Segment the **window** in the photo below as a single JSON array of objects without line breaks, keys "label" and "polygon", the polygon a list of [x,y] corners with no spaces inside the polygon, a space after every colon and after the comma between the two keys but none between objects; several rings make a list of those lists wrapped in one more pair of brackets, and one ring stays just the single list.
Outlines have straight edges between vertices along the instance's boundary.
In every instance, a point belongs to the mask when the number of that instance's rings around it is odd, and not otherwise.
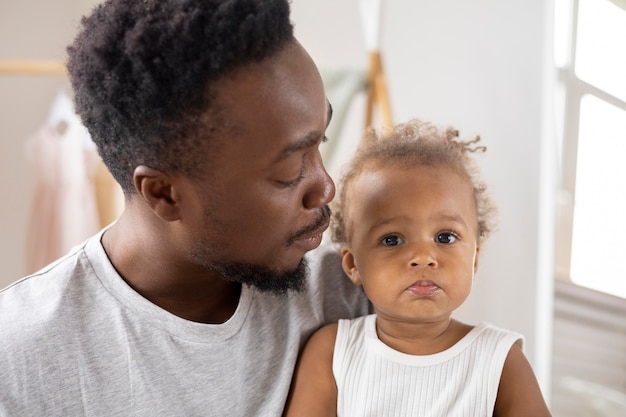
[{"label": "window", "polygon": [[556,255],[557,278],[597,290],[626,298],[626,129],[626,0],[555,0],[555,64],[560,78],[556,101],[560,115],[559,132],[562,138],[560,146],[562,176]]}]

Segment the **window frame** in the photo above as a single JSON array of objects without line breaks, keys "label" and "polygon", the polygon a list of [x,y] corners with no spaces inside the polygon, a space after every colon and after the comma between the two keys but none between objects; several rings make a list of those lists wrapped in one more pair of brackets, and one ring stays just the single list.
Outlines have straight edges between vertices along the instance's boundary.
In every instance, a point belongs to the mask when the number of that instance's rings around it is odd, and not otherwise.
[{"label": "window frame", "polygon": [[[561,182],[557,202],[557,213],[555,259],[555,276],[557,280],[564,281],[572,283],[570,271],[574,215],[577,155],[579,134],[581,101],[585,95],[591,95],[597,98],[626,111],[626,102],[577,77],[575,72],[578,23],[580,0],[568,0],[570,8],[570,20],[568,24],[569,31],[566,35],[566,52],[564,62],[560,68],[555,61],[557,87],[562,91],[562,98],[560,102],[564,104],[562,120],[559,121],[561,126],[560,145]],[[626,0],[606,0],[612,2],[626,11]]]}]

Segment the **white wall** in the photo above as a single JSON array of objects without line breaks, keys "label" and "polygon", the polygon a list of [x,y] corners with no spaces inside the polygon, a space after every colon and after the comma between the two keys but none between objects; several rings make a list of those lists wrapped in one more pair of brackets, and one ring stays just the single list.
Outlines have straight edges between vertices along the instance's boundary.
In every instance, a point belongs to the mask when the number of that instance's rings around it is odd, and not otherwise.
[{"label": "white wall", "polygon": [[[4,287],[24,274],[25,269],[26,233],[34,188],[33,168],[27,164],[25,149],[26,141],[45,122],[52,100],[59,91],[69,92],[69,82],[63,76],[17,75],[0,74],[0,193],[2,200],[0,207],[0,263],[2,270],[0,277],[0,287]],[[1,0],[0,5],[0,60],[32,59],[37,60],[66,60],[65,48],[75,36],[81,16],[95,4],[97,0]]]},{"label": "white wall", "polygon": [[[540,176],[544,169],[551,170],[552,160],[544,161],[545,146],[544,105],[545,47],[551,36],[544,23],[548,17],[549,3],[542,0],[516,1],[488,0],[383,0],[383,17],[381,29],[381,47],[395,122],[401,122],[416,117],[455,127],[468,136],[480,134],[489,151],[480,160],[484,175],[500,207],[500,228],[489,240],[484,248],[475,287],[469,301],[459,312],[458,317],[471,322],[486,321],[524,333],[527,342],[526,351],[544,387],[549,387],[551,295],[537,297],[537,289],[550,292],[552,280],[550,259],[539,262],[538,250],[551,250],[551,222],[544,220],[538,207],[550,207],[550,202],[542,199],[543,184],[551,179]],[[292,7],[297,36],[321,68],[365,68],[367,64],[358,0],[293,0]],[[358,127],[347,136],[342,133],[341,141],[357,140]]]},{"label": "white wall", "polygon": [[[546,153],[544,106],[545,45],[549,38],[545,24],[549,2],[541,0],[514,1],[508,0],[384,0],[384,9],[381,36],[383,56],[395,122],[418,117],[442,124],[451,124],[467,135],[480,134],[489,150],[481,161],[484,175],[500,205],[501,226],[484,248],[475,288],[470,300],[459,313],[459,317],[470,322],[485,320],[523,333],[527,339],[527,353],[545,387],[549,386],[549,379],[551,259],[539,259],[538,254],[551,250],[551,221],[538,208],[550,206],[551,193],[542,172],[551,170],[552,161]],[[67,87],[67,81],[58,77],[0,75],[0,193],[4,197],[0,209],[0,263],[3,267],[0,288],[22,275],[27,221],[33,189],[32,173],[24,163],[23,142],[45,119],[49,106],[58,89]],[[80,15],[94,5],[96,0],[3,0],[0,4],[0,59],[65,59],[64,49],[74,36]],[[366,68],[366,54],[361,28],[358,0],[293,0],[292,7],[297,36],[322,68]],[[343,142],[357,137],[361,114],[355,109],[356,126],[345,131]],[[538,297],[538,289],[545,291]]]}]

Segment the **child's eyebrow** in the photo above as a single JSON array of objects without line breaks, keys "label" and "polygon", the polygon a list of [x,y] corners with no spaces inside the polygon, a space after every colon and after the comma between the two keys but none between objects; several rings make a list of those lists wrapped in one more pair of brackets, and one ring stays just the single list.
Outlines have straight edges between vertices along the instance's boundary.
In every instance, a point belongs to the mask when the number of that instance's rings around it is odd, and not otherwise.
[{"label": "child's eyebrow", "polygon": [[370,232],[378,228],[397,221],[400,220],[405,220],[410,222],[410,218],[407,216],[401,215],[403,216],[397,216],[378,220],[378,221],[370,226],[369,229]]},{"label": "child's eyebrow", "polygon": [[465,226],[468,226],[463,218],[463,217],[457,214],[441,213],[436,214],[438,215],[433,216],[432,220],[438,220],[455,222],[461,224]]}]

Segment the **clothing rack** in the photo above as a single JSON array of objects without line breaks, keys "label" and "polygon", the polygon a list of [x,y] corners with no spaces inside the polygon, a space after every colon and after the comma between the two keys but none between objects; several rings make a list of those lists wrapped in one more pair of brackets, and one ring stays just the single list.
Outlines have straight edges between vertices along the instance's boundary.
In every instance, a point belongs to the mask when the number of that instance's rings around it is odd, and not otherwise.
[{"label": "clothing rack", "polygon": [[[384,74],[381,55],[379,51],[375,50],[369,52],[369,64],[367,80],[368,82],[368,92],[365,125],[366,128],[371,127],[373,123],[374,110],[377,104],[381,114],[382,122],[384,126],[392,126],[392,119],[390,105]],[[65,63],[55,60],[0,60],[0,74],[19,75],[35,75],[66,76],[67,74]]]},{"label": "clothing rack", "polygon": [[381,53],[378,51],[369,51],[368,87],[367,103],[365,125],[366,129],[372,126],[373,122],[374,109],[377,104],[379,109],[383,127],[390,128],[393,124],[390,103],[383,69]]},{"label": "clothing rack", "polygon": [[[95,173],[94,183],[95,187],[99,218],[101,225],[105,226],[112,222],[121,212],[123,208],[123,196],[120,188],[102,162],[100,161]],[[66,78],[68,75],[65,62],[57,60],[0,60],[0,75],[57,76]]]},{"label": "clothing rack", "polygon": [[374,110],[377,105],[378,107],[383,128],[387,129],[391,128],[393,124],[389,97],[382,62],[380,37],[383,0],[360,0],[360,8],[364,39],[369,58],[367,81],[367,104],[365,122],[365,128],[366,130],[372,127],[374,120]]},{"label": "clothing rack", "polygon": [[0,74],[21,75],[39,75],[62,76],[66,76],[67,74],[65,63],[55,60],[0,60]]}]

